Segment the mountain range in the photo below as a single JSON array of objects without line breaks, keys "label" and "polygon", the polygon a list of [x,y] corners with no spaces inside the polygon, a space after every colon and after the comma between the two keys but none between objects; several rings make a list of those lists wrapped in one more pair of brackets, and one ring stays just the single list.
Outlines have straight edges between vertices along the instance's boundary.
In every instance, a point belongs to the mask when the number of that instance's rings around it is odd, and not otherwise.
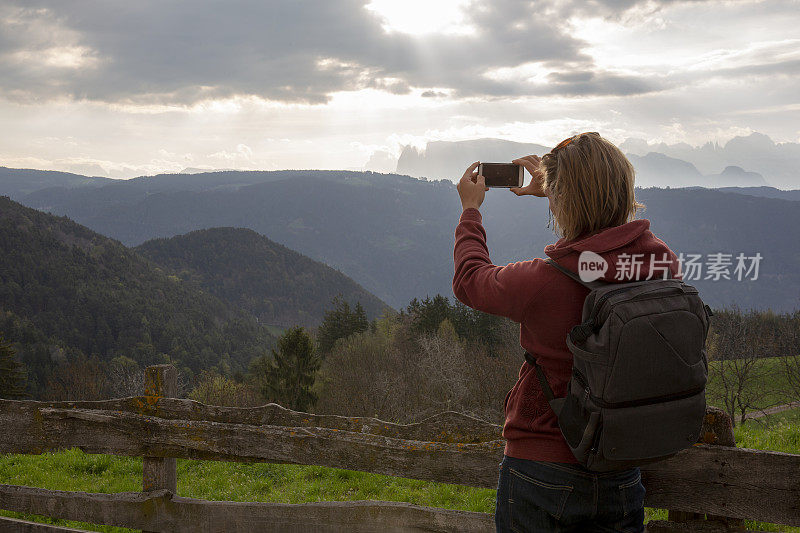
[{"label": "mountain range", "polygon": [[[746,136],[738,136],[724,144],[710,143],[697,147],[682,143],[668,145],[664,143],[650,144],[641,139],[632,138],[618,144],[636,168],[637,185],[641,187],[685,187],[692,186],[715,187],[731,187],[773,186],[783,189],[799,189],[800,183],[797,170],[800,166],[800,143],[775,143],[767,136],[757,132]],[[406,145],[397,160],[396,172],[419,177],[454,180],[460,177],[466,167],[474,161],[508,162],[524,155],[533,154],[543,155],[552,148],[540,145],[488,138],[460,141],[431,141],[422,150]],[[374,164],[376,168],[386,168],[387,162],[383,159],[368,162],[367,168]]]},{"label": "mountain range", "polygon": [[0,182],[2,186],[3,194],[13,199],[17,199],[32,192],[54,187],[59,188],[88,187],[95,187],[115,183],[113,179],[102,177],[91,177],[65,172],[28,169],[14,169],[0,166]]},{"label": "mountain range", "polygon": [[[393,174],[367,172],[305,171],[225,172],[190,175],[162,175],[115,182],[99,187],[47,188],[24,195],[20,201],[29,206],[65,216],[133,247],[151,239],[171,237],[196,230],[218,227],[247,227],[278,243],[336,269],[391,306],[401,308],[412,299],[440,293],[451,297],[453,233],[461,210],[454,182],[434,181]],[[765,187],[721,189],[692,188],[638,188],[636,197],[648,207],[640,216],[651,220],[651,229],[679,254],[762,254],[758,279],[749,281],[701,279],[694,282],[709,304],[786,310],[798,308],[800,292],[800,207],[796,192]],[[557,239],[548,225],[547,203],[532,197],[517,197],[506,190],[490,190],[481,209],[491,257],[495,265],[542,256],[543,247]],[[0,179],[0,194],[6,187]]]},{"label": "mountain range", "polygon": [[[723,144],[708,142],[701,146],[692,146],[686,143],[677,143],[673,144],[659,143],[650,144],[641,139],[629,139],[619,145],[626,154],[645,155],[651,152],[655,152],[691,163],[703,174],[712,175],[718,173],[727,166],[737,166],[760,174],[769,185],[783,189],[800,189],[800,177],[797,172],[800,167],[800,143],[796,142],[775,143],[769,136],[756,132],[744,136],[737,136]],[[732,185],[745,185],[741,183]]]}]

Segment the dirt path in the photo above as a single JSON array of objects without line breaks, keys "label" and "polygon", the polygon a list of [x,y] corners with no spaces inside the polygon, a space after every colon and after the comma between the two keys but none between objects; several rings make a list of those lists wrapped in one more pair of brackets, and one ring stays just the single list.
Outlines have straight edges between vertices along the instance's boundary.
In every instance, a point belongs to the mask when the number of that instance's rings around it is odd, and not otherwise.
[{"label": "dirt path", "polygon": [[[763,417],[767,415],[776,413],[795,408],[800,407],[800,402],[796,401],[781,405],[772,407],[767,409],[749,414],[745,415],[747,419],[754,419]],[[739,423],[741,419],[740,415],[736,415],[736,422]]]}]

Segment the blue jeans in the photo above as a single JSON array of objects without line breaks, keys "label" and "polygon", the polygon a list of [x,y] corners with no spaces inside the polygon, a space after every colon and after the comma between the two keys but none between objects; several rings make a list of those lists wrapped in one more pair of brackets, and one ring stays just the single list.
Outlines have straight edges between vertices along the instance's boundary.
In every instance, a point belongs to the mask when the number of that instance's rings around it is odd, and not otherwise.
[{"label": "blue jeans", "polygon": [[593,472],[578,464],[534,461],[504,456],[500,469],[495,517],[497,532],[531,533],[536,532],[644,532],[644,504],[645,488],[641,482],[641,473],[639,467],[615,472]]}]

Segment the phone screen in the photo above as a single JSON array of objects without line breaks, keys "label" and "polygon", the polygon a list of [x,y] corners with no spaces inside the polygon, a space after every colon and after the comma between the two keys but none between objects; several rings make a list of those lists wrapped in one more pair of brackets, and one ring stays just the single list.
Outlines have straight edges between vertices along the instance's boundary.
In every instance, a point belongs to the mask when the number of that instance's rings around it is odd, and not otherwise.
[{"label": "phone screen", "polygon": [[520,166],[512,163],[483,163],[481,172],[485,179],[486,187],[519,187],[519,182]]}]

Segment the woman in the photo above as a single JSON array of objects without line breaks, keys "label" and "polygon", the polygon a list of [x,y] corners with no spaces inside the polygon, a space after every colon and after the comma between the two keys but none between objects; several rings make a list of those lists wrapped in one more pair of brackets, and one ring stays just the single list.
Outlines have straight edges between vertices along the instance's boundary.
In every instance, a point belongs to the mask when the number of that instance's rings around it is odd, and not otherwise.
[{"label": "woman", "polygon": [[[564,440],[555,415],[541,391],[534,369],[524,361],[516,384],[506,396],[503,437],[507,440],[500,468],[495,518],[497,531],[534,532],[569,531],[605,531],[644,532],[644,489],[639,468],[603,473],[590,471],[578,463]],[[513,161],[525,167],[532,177],[530,185],[510,190],[519,196],[547,197],[559,240],[543,249],[548,256],[570,270],[578,273],[578,257],[582,251],[591,251],[603,257],[609,266],[600,279],[615,282],[620,265],[634,257],[640,263],[633,276],[629,270],[624,280],[649,278],[655,257],[662,277],[665,263],[674,277],[679,277],[678,257],[650,231],[648,219],[633,220],[638,208],[643,207],[634,198],[634,168],[619,149],[594,131],[567,138],[542,158],[532,155]],[[588,290],[539,258],[498,266],[491,264],[480,209],[487,187],[474,162],[457,185],[463,209],[455,234],[453,291],[459,300],[472,308],[514,320],[521,324],[520,345],[538,360],[556,397],[564,396],[572,368],[572,355],[564,342],[569,330],[581,321],[582,306]]]}]

